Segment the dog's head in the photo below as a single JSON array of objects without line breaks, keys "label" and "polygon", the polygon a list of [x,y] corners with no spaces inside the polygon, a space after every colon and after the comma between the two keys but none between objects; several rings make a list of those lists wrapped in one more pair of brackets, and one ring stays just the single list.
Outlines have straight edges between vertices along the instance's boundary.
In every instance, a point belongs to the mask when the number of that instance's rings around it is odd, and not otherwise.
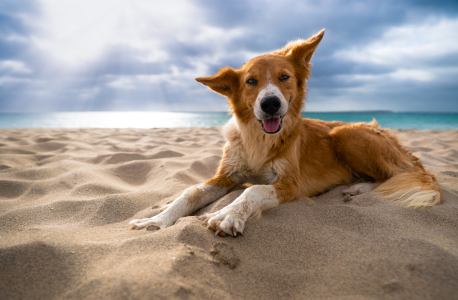
[{"label": "dog's head", "polygon": [[238,69],[226,68],[222,69],[215,76],[195,78],[197,81],[207,86],[214,91],[228,97],[233,112],[240,121],[246,124],[253,122],[259,122],[263,131],[268,134],[275,134],[281,131],[284,119],[289,120],[288,124],[291,124],[300,117],[301,110],[305,99],[307,81],[310,77],[311,59],[324,34],[324,29],[317,34],[307,40],[299,40],[288,44],[282,49],[271,54],[262,55],[254,58]]}]

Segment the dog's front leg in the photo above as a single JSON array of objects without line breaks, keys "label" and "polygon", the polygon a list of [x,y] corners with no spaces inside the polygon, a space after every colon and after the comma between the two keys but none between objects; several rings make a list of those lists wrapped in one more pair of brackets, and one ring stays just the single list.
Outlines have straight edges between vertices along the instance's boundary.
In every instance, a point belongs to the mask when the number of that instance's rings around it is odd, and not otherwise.
[{"label": "dog's front leg", "polygon": [[202,184],[189,187],[183,192],[181,196],[176,199],[162,212],[154,217],[135,220],[129,222],[131,229],[141,229],[153,224],[163,227],[168,227],[172,225],[181,217],[187,216],[198,209],[216,200],[226,194],[236,183],[229,177],[221,176],[217,176]]},{"label": "dog's front leg", "polygon": [[219,211],[207,215],[209,229],[214,231],[218,234],[224,236],[228,234],[235,236],[239,233],[243,233],[247,219],[251,216],[259,215],[262,211],[279,205],[279,204],[291,201],[299,197],[298,189],[291,183],[279,182],[273,185],[256,185],[248,188],[232,203]]}]

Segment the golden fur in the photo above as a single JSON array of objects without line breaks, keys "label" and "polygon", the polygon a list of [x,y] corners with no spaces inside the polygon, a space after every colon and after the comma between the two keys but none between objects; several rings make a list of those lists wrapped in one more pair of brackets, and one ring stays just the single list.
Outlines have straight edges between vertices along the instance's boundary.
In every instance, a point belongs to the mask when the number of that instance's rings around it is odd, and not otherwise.
[{"label": "golden fur", "polygon": [[[265,170],[281,164],[277,179],[273,183],[280,203],[291,201],[301,196],[312,196],[323,192],[337,185],[350,183],[356,177],[364,177],[382,183],[375,191],[388,200],[398,200],[408,206],[433,206],[441,201],[441,193],[434,176],[426,172],[417,158],[399,144],[398,139],[388,129],[381,129],[375,120],[371,123],[356,123],[328,122],[300,118],[307,90],[306,83],[310,76],[310,61],[315,50],[324,34],[324,30],[308,40],[299,40],[288,44],[282,49],[273,53],[259,56],[251,60],[239,69],[223,68],[217,75],[195,79],[213,90],[227,97],[236,120],[226,126],[225,133],[228,143],[225,148],[222,161],[216,176],[205,183],[225,187],[232,186],[236,181],[233,174],[246,174],[245,178],[261,176]],[[289,81],[276,83],[282,94],[291,101],[280,132],[273,135],[263,133],[253,111],[256,98],[262,88],[282,73],[291,77]],[[244,84],[251,77],[256,77],[259,83],[256,87]],[[241,157],[242,161],[231,161]]]},{"label": "golden fur", "polygon": [[[327,122],[301,118],[311,66],[310,61],[324,34],[324,30],[307,40],[299,40],[288,44],[282,50],[256,57],[238,69],[223,68],[215,76],[196,78],[196,80],[228,98],[234,116],[224,127],[223,132],[227,140],[220,165],[214,177],[204,183],[188,188],[162,212],[154,217],[130,221],[131,229],[142,229],[152,224],[164,227],[172,226],[179,218],[187,215],[223,196],[238,184],[249,183],[253,184],[229,205],[216,212],[207,214],[208,228],[222,236],[242,234],[249,217],[260,215],[262,211],[293,200],[322,193],[338,185],[350,183],[358,178],[366,178],[378,183],[359,183],[344,191],[352,195],[373,190],[386,199],[400,202],[411,207],[431,206],[441,202],[441,192],[433,175],[426,172],[417,158],[399,144],[398,139],[388,129],[381,129],[375,120],[371,123],[357,123]],[[266,106],[267,100],[277,107]]]}]

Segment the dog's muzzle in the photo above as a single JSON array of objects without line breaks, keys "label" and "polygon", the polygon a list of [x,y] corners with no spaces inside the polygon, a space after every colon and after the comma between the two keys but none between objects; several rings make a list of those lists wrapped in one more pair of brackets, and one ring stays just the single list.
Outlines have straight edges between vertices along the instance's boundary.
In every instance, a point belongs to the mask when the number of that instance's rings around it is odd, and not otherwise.
[{"label": "dog's muzzle", "polygon": [[270,96],[264,97],[261,101],[260,106],[262,110],[266,116],[271,116],[259,121],[261,124],[264,132],[270,134],[274,134],[280,131],[282,126],[282,121],[284,116],[275,116],[276,112],[277,114],[281,107],[281,101],[277,96],[273,95],[274,96]]}]

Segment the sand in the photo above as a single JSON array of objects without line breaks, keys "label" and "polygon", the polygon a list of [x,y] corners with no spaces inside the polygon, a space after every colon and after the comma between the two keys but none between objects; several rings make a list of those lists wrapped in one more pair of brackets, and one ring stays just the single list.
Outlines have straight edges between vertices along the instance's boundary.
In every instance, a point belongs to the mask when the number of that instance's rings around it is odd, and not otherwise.
[{"label": "sand", "polygon": [[[444,203],[431,208],[409,209],[381,199],[371,192],[344,200],[341,186],[314,198],[315,205],[299,200],[266,211],[260,220],[249,221],[243,236],[235,238],[214,236],[196,216],[182,218],[174,226],[160,230],[128,230],[128,220],[156,215],[160,206],[173,200],[187,187],[210,178],[218,166],[224,141],[217,128],[193,128],[189,129],[0,129],[0,299],[458,299],[458,130],[439,131],[397,130],[402,142],[421,158],[426,168],[436,175],[443,189]],[[237,190],[195,214],[217,210],[235,199],[243,191]]]}]

